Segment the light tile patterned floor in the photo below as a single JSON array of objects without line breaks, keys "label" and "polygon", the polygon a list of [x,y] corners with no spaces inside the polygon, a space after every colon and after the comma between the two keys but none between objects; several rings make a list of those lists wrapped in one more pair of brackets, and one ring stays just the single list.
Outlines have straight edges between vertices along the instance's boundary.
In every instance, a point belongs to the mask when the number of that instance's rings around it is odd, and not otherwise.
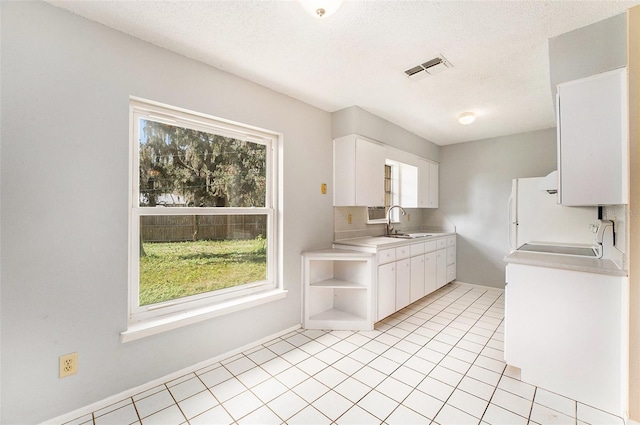
[{"label": "light tile patterned floor", "polygon": [[575,401],[520,381],[518,370],[506,366],[503,360],[503,342],[504,296],[502,291],[452,283],[379,323],[373,332],[299,330],[237,355],[74,420],[68,424],[210,425],[215,424],[478,424],[624,424],[621,419]]}]

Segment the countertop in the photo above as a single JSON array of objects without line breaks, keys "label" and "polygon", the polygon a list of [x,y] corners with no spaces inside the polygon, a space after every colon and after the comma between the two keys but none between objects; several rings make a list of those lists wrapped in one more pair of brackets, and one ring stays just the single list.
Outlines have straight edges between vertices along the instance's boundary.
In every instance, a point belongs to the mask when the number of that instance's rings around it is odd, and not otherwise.
[{"label": "countertop", "polygon": [[515,251],[505,257],[504,261],[508,263],[560,269],[591,273],[619,276],[628,276],[628,271],[620,268],[615,262],[609,259],[602,259],[554,254],[533,252]]},{"label": "countertop", "polygon": [[389,248],[411,244],[429,241],[456,234],[455,232],[441,232],[439,233],[433,232],[431,236],[411,239],[387,237],[382,236],[374,237],[364,237],[348,239],[337,240],[333,242],[334,245],[345,246],[365,247],[378,249],[385,248]]}]

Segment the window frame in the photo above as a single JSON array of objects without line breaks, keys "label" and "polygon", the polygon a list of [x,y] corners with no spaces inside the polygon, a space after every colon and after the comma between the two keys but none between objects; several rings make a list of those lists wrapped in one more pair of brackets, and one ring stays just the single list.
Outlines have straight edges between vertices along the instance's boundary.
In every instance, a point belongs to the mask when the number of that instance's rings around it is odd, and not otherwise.
[{"label": "window frame", "polygon": [[[281,289],[280,274],[278,216],[278,178],[279,174],[278,157],[280,134],[212,116],[139,98],[131,97],[129,104],[130,127],[129,132],[129,231],[128,322],[130,327],[143,322],[174,315],[182,316],[191,315],[198,311],[227,303],[235,304],[243,298],[251,300],[261,293]],[[143,306],[139,306],[139,281],[140,217],[155,215],[265,215],[267,223],[267,275],[265,280],[240,285]],[[266,145],[266,182],[264,207],[140,207],[139,164],[139,124],[141,118],[172,125],[220,135],[250,142]]]},{"label": "window frame", "polygon": [[[371,206],[367,207],[367,224],[387,224],[387,216],[389,208],[394,205],[394,200],[397,196],[399,188],[399,166],[395,161],[387,160],[385,161],[384,172],[384,186],[385,198],[383,206]],[[379,209],[384,208],[384,218],[371,218],[374,209]],[[395,223],[399,222],[399,218],[398,211],[392,211],[391,222]]]}]

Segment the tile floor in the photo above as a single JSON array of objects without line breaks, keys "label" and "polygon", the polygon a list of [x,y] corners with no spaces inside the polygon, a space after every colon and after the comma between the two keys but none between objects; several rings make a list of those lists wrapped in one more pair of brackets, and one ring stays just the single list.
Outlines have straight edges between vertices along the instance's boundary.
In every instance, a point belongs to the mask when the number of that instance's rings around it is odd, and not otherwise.
[{"label": "tile floor", "polygon": [[379,323],[373,332],[299,330],[99,410],[67,424],[89,424],[197,425],[206,424],[489,424],[624,424],[621,419],[559,395],[520,381],[518,369],[506,366],[503,360],[504,295],[502,291],[460,284],[453,282]]}]

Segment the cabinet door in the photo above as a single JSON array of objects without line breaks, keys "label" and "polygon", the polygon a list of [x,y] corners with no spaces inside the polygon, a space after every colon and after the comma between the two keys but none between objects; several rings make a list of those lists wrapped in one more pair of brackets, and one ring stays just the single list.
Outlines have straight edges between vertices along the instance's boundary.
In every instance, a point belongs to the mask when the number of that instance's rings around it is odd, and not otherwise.
[{"label": "cabinet door", "polygon": [[447,256],[446,249],[441,249],[436,252],[436,270],[437,278],[436,277],[437,284],[438,289],[443,286],[447,283]]},{"label": "cabinet door", "polygon": [[451,282],[456,279],[456,265],[455,263],[453,264],[447,265],[447,276],[446,281],[447,283]]},{"label": "cabinet door", "polygon": [[627,203],[627,127],[626,70],[625,68],[558,85],[558,143],[560,184],[559,191],[560,203],[571,206]]},{"label": "cabinet door", "polygon": [[419,255],[411,258],[411,278],[410,301],[412,303],[423,297],[425,294],[425,255]]},{"label": "cabinet door", "polygon": [[428,161],[419,158],[418,165],[418,206],[421,208],[425,208],[429,207],[430,180],[429,163]]},{"label": "cabinet door", "polygon": [[333,198],[333,206],[354,206],[356,189],[355,184],[355,164],[356,160],[355,153],[355,139],[345,137],[333,140],[333,177],[334,181]]},{"label": "cabinet door", "polygon": [[410,304],[411,276],[411,260],[407,258],[396,263],[396,301],[395,312],[405,307]]},{"label": "cabinet door", "polygon": [[418,188],[418,206],[424,208],[438,208],[438,172],[439,164],[422,159],[418,160],[418,177],[419,181]]},{"label": "cabinet door", "polygon": [[428,208],[438,208],[439,204],[439,164],[429,162],[429,195]]},{"label": "cabinet door", "polygon": [[456,262],[456,249],[455,245],[453,246],[451,246],[447,247],[447,265],[455,264]]},{"label": "cabinet door", "polygon": [[425,295],[429,294],[437,289],[438,289],[437,280],[437,252],[433,251],[425,255]]},{"label": "cabinet door", "polygon": [[370,142],[361,138],[356,138],[355,169],[355,206],[384,206],[384,171],[386,152],[384,146]]},{"label": "cabinet door", "polygon": [[395,262],[382,265],[378,267],[377,315],[377,321],[381,320],[395,312],[396,300],[396,265]]}]

